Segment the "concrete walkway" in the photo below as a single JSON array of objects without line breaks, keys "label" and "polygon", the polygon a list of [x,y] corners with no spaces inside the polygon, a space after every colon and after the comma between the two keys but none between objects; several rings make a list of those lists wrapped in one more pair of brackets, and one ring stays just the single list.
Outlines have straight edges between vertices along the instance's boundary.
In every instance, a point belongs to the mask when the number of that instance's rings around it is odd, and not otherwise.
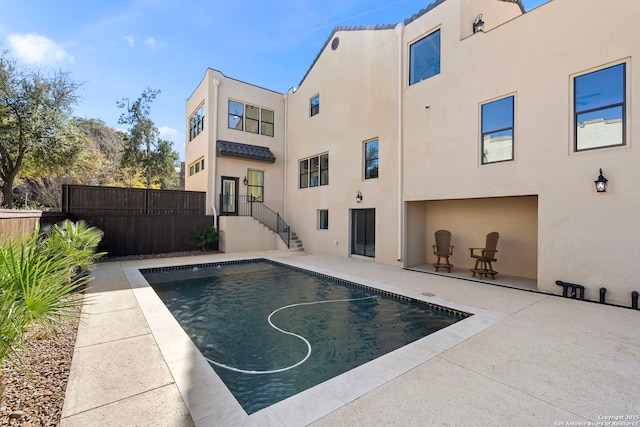
[{"label": "concrete walkway", "polygon": [[[640,311],[592,303],[382,266],[369,261],[308,253],[271,252],[231,254],[99,264],[84,307],[63,410],[62,426],[276,426],[479,425],[553,426],[558,425],[640,425]],[[248,417],[138,272],[139,268],[212,262],[249,257],[266,257],[472,313],[471,317]]]}]

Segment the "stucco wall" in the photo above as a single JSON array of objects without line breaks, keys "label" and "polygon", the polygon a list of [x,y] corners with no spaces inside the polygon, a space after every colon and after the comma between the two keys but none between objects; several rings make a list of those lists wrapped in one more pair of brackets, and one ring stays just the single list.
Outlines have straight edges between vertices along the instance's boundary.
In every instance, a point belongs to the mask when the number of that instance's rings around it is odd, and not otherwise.
[{"label": "stucco wall", "polygon": [[[283,188],[285,154],[284,147],[284,127],[285,119],[283,94],[242,82],[225,76],[219,71],[208,69],[203,80],[186,103],[187,115],[187,130],[189,125],[188,118],[202,103],[206,102],[205,130],[189,143],[187,131],[186,162],[188,168],[189,164],[201,156],[205,156],[206,167],[205,174],[201,172],[190,177],[187,168],[186,188],[191,190],[208,191],[208,209],[211,210],[211,203],[215,202],[219,213],[220,176],[239,177],[239,194],[246,195],[246,188],[242,184],[242,180],[247,174],[248,169],[261,170],[265,172],[265,203],[272,209],[278,211],[283,210]],[[231,100],[274,111],[274,137],[228,128],[228,100]],[[218,156],[215,151],[217,139],[269,148],[276,158],[275,164]]]},{"label": "stucco wall", "polygon": [[[442,63],[439,75],[406,88],[404,100],[405,197],[408,201],[538,195],[538,290],[558,293],[557,279],[586,285],[586,298],[598,300],[598,288],[608,287],[607,301],[628,305],[635,281],[632,266],[640,251],[636,245],[626,244],[624,236],[640,234],[640,217],[633,215],[640,207],[636,183],[640,181],[639,154],[634,148],[639,122],[633,119],[634,100],[640,96],[639,71],[630,58],[640,55],[635,19],[640,12],[640,3],[621,0],[605,7],[597,0],[553,1],[491,30],[460,40],[458,2],[447,1],[406,28],[405,41],[417,40],[435,28],[442,28]],[[572,79],[575,75],[620,62],[627,62],[626,146],[579,152],[573,152]],[[480,165],[480,104],[509,95],[515,95],[515,161],[485,165]],[[593,183],[601,166],[610,182],[608,193],[596,194]]]},{"label": "stucco wall", "polygon": [[244,216],[222,216],[219,220],[220,237],[219,248],[222,252],[228,253],[241,252],[272,250],[278,248],[276,239],[280,239],[278,235],[265,227],[253,218]]},{"label": "stucco wall", "polygon": [[[280,172],[284,217],[303,241],[307,250],[349,256],[351,209],[376,208],[376,262],[399,266],[425,261],[434,230],[448,222],[460,247],[480,246],[488,231],[500,231],[498,271],[538,279],[538,290],[559,293],[556,279],[586,285],[586,298],[597,300],[600,286],[608,287],[607,302],[629,305],[631,291],[638,290],[633,265],[640,253],[631,236],[640,235],[640,199],[637,184],[640,180],[640,160],[635,139],[640,132],[640,122],[634,118],[635,100],[640,98],[640,69],[633,60],[640,55],[638,20],[640,1],[618,0],[604,4],[599,0],[554,0],[521,16],[517,4],[496,0],[447,0],[407,25],[390,29],[337,31],[340,43],[334,51],[330,40],[298,88],[283,96],[226,78],[220,72],[207,71],[221,80],[217,113],[218,129],[203,138],[209,142],[188,145],[187,163],[209,148],[214,138],[263,145],[262,137],[248,134],[238,141],[238,131],[226,129],[228,98],[276,109],[276,123],[282,126],[269,146],[276,155],[272,182],[277,182]],[[573,78],[577,75],[622,62],[626,63],[625,146],[575,152],[573,148]],[[514,160],[481,165],[481,105],[508,96],[514,96]],[[409,86],[409,45],[437,29],[441,30],[441,73]],[[329,152],[329,185],[298,189],[298,160]],[[376,179],[363,179],[363,142],[373,138],[379,139],[380,176]],[[593,183],[601,167],[610,183],[606,194],[596,194]],[[198,106],[198,99],[214,93],[209,82],[202,94],[199,87],[188,103],[187,114]],[[317,209],[329,209],[329,230],[317,230]],[[486,24],[484,33],[471,34],[470,25],[479,12]],[[309,99],[320,93],[320,114],[309,117]],[[242,167],[229,162],[223,166],[242,179]],[[456,267],[471,261],[465,257],[459,261],[456,253]],[[478,198],[491,204],[480,210]],[[354,198],[359,190],[364,197],[360,204]],[[443,214],[453,208],[453,215]]]},{"label": "stucco wall", "polygon": [[[287,188],[287,219],[304,243],[307,250],[346,256],[350,255],[350,209],[372,208],[376,209],[376,262],[399,265],[396,261],[398,249],[398,202],[397,133],[398,95],[397,91],[398,71],[397,67],[398,37],[394,29],[373,31],[339,31],[333,36],[339,38],[339,47],[333,51],[330,42],[297,91],[289,93],[288,147]],[[329,185],[298,189],[298,160],[329,152]],[[379,139],[379,178],[364,180],[363,143],[374,138]],[[329,209],[329,230],[317,230],[317,209]],[[310,117],[309,108],[310,98],[320,93],[320,114]],[[355,203],[358,190],[363,196],[362,203]]]}]

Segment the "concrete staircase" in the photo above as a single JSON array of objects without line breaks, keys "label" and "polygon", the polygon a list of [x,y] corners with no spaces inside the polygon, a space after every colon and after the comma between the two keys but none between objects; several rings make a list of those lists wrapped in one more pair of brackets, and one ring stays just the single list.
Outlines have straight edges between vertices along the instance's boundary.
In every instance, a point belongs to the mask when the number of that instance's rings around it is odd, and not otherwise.
[{"label": "concrete staircase", "polygon": [[303,251],[304,249],[302,241],[300,240],[295,232],[290,232],[290,246],[288,250],[291,251]]}]

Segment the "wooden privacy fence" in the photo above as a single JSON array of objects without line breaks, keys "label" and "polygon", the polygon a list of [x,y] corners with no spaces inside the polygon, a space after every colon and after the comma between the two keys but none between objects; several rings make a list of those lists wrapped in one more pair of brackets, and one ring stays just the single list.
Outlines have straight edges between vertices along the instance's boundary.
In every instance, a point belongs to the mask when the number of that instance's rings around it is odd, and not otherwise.
[{"label": "wooden privacy fence", "polygon": [[41,216],[41,211],[29,210],[0,209],[0,241],[7,239],[17,239],[32,234],[36,228]]},{"label": "wooden privacy fence", "polygon": [[177,252],[197,249],[189,241],[189,236],[192,231],[213,224],[213,216],[206,216],[206,196],[204,192],[85,186],[63,185],[62,211],[70,215],[72,220],[82,220],[104,231],[104,237],[99,250],[107,252],[109,256],[119,256]]}]

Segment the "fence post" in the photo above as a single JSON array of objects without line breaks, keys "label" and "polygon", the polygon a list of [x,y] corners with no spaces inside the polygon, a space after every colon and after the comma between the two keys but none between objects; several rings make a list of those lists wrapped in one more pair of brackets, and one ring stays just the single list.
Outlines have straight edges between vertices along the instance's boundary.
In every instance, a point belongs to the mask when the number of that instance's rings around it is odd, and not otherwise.
[{"label": "fence post", "polygon": [[279,231],[280,219],[279,212],[275,213],[277,214],[276,229],[277,229],[276,231],[279,235]]}]

